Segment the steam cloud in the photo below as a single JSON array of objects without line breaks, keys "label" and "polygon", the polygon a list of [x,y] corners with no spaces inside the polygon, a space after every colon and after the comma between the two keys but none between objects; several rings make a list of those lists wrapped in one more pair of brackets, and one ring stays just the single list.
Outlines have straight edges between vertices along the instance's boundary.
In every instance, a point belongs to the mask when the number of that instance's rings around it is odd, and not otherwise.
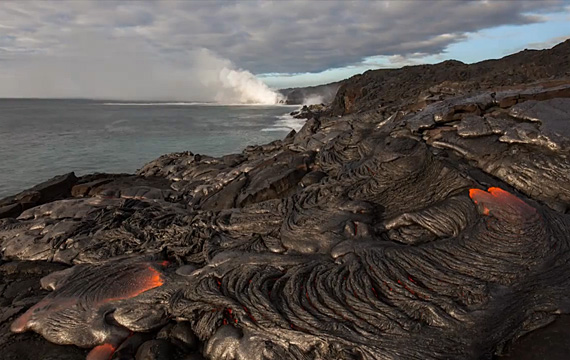
[{"label": "steam cloud", "polygon": [[282,96],[270,88],[248,71],[237,68],[230,60],[221,58],[207,49],[188,50],[184,55],[163,53],[159,57],[148,43],[132,39],[128,42],[115,38],[109,38],[95,32],[80,32],[69,36],[56,52],[48,52],[39,57],[34,54],[24,57],[3,59],[3,67],[0,71],[0,97],[83,98],[122,100],[164,100],[217,102],[225,104],[275,104],[282,100]]},{"label": "steam cloud", "polygon": [[254,75],[248,71],[235,68],[234,64],[230,61],[217,56],[207,49],[203,49],[194,55],[194,70],[199,73],[198,77],[202,86],[202,90],[214,95],[213,100],[219,103],[228,104],[275,104],[284,98],[282,95],[272,90]]},{"label": "steam cloud", "polygon": [[324,97],[325,96],[317,95],[312,95],[305,97],[303,100],[303,105],[308,105],[321,104],[325,102]]},{"label": "steam cloud", "polygon": [[277,103],[283,99],[281,95],[270,89],[250,72],[243,70],[236,70],[227,68],[223,68],[220,72],[219,78],[223,87],[218,93],[216,100],[223,103],[234,99],[239,103],[250,103],[273,104]]}]

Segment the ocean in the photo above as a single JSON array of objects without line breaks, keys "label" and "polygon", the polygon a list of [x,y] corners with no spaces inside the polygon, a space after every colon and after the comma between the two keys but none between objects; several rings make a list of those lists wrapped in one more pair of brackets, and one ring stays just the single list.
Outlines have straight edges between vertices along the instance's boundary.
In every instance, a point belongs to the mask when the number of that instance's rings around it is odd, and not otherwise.
[{"label": "ocean", "polygon": [[14,194],[57,175],[73,171],[78,175],[97,172],[120,173],[132,173],[148,162],[166,153],[186,151],[215,156],[239,152],[248,145],[261,144],[283,138],[293,129],[299,130],[305,121],[291,118],[288,114],[298,107],[292,106],[271,106],[247,105],[224,106],[215,104],[154,102],[146,103],[80,100],[0,99],[0,198]]}]

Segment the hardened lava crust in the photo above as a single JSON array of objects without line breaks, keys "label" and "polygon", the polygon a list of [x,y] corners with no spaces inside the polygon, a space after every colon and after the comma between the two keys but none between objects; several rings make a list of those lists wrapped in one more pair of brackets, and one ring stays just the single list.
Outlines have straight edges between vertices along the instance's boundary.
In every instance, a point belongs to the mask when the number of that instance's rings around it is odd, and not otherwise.
[{"label": "hardened lava crust", "polygon": [[[4,359],[225,359],[248,360],[277,359],[493,359],[517,353],[518,342],[567,320],[570,307],[570,79],[559,78],[488,90],[466,91],[459,86],[438,87],[398,106],[392,104],[340,116],[328,111],[314,114],[299,132],[292,132],[284,139],[218,158],[188,152],[165,155],[145,165],[136,175],[63,175],[0,202],[0,274],[0,351]],[[516,358],[533,358],[530,350]],[[534,354],[545,357],[544,349],[534,349]]]}]

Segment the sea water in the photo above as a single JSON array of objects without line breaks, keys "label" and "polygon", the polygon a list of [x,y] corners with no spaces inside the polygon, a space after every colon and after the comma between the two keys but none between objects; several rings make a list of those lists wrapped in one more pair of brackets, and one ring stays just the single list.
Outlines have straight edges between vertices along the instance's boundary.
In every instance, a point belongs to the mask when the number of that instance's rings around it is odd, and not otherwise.
[{"label": "sea water", "polygon": [[121,173],[132,173],[148,162],[166,153],[187,151],[214,156],[240,152],[248,145],[262,144],[285,137],[292,129],[300,129],[305,121],[291,118],[288,113],[297,108],[289,106],[271,106],[245,105],[225,106],[213,104],[155,102],[151,103],[115,102],[88,100],[60,100],[0,99],[0,198],[14,194],[57,175],[73,171],[78,175],[98,172]]}]

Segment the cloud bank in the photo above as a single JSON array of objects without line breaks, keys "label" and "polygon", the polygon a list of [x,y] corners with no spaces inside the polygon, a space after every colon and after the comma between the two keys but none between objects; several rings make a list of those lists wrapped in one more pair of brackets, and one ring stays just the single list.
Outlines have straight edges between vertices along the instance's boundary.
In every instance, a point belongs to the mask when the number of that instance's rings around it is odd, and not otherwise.
[{"label": "cloud bank", "polygon": [[147,1],[128,2],[102,1],[97,2],[75,1],[1,1],[0,6],[0,97],[84,97],[130,99],[156,99],[237,102],[274,102],[277,95],[251,74],[320,72],[327,69],[359,64],[373,56],[390,56],[398,58],[440,54],[449,45],[464,40],[469,33],[496,26],[528,24],[543,21],[542,13],[563,11],[568,2],[554,0],[534,1],[484,1],[251,1],[235,2],[217,1],[161,2]]}]

